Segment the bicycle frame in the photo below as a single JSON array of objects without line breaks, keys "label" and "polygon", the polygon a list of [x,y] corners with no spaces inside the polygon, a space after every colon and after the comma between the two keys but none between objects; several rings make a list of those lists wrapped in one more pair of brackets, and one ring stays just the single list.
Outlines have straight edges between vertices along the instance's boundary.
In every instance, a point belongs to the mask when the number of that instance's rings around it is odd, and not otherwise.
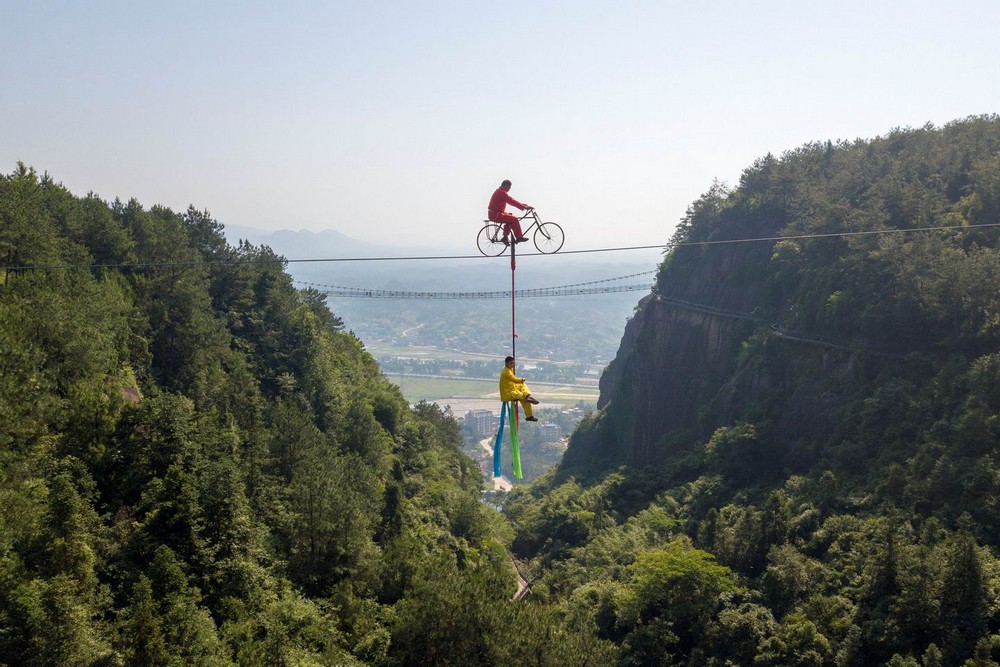
[{"label": "bicycle frame", "polygon": [[535,209],[533,208],[527,208],[524,212],[518,219],[519,222],[526,220],[530,218],[532,221],[526,228],[522,226],[522,232],[525,237],[527,237],[531,231],[541,225],[541,221]]}]

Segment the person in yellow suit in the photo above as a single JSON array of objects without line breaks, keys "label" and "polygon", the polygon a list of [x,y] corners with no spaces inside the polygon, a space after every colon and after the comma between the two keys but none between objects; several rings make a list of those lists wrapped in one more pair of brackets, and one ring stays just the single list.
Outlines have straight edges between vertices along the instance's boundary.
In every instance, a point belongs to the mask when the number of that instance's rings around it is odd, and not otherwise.
[{"label": "person in yellow suit", "polygon": [[532,405],[536,405],[540,402],[532,397],[530,390],[526,385],[524,379],[517,377],[514,373],[514,360],[513,356],[506,356],[505,365],[501,372],[499,383],[500,399],[504,402],[516,400],[520,402],[524,410],[525,420],[534,422],[539,421],[532,415]]}]

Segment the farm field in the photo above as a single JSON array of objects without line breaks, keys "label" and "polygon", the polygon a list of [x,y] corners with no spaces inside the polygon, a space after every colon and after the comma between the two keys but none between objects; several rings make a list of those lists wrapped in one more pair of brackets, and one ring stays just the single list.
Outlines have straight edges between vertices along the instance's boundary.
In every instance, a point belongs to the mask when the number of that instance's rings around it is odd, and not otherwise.
[{"label": "farm field", "polygon": [[[464,351],[452,348],[444,348],[428,345],[396,345],[381,341],[365,344],[366,349],[376,358],[388,357],[400,359],[410,359],[420,361],[446,361],[469,362],[497,361],[498,368],[502,367],[502,355]],[[535,359],[529,356],[519,355],[519,363],[526,364],[545,363],[557,366],[584,365],[595,377],[599,375],[604,366],[597,364],[586,364],[576,361],[555,361]]]}]

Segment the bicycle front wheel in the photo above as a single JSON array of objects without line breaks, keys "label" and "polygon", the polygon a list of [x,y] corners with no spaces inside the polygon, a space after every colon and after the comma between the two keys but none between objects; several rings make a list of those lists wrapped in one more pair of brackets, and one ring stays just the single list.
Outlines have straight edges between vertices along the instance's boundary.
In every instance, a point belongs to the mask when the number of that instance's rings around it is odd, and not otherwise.
[{"label": "bicycle front wheel", "polygon": [[553,222],[544,222],[539,225],[533,236],[533,242],[538,251],[544,254],[549,254],[554,253],[560,250],[564,242],[564,234],[562,228],[557,224]]},{"label": "bicycle front wheel", "polygon": [[487,256],[499,256],[506,250],[507,246],[503,241],[503,231],[500,225],[492,223],[487,223],[479,232],[477,238],[477,244],[481,253]]}]

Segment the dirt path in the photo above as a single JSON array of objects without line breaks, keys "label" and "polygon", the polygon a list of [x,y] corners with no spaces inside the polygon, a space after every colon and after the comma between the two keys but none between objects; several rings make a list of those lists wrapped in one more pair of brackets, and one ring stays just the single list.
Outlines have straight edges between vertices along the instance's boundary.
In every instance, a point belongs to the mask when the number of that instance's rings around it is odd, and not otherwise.
[{"label": "dirt path", "polygon": [[518,586],[516,591],[511,600],[512,601],[518,601],[522,599],[531,592],[530,585],[528,581],[523,577],[516,561],[511,556],[511,561],[514,566],[517,577]]}]

